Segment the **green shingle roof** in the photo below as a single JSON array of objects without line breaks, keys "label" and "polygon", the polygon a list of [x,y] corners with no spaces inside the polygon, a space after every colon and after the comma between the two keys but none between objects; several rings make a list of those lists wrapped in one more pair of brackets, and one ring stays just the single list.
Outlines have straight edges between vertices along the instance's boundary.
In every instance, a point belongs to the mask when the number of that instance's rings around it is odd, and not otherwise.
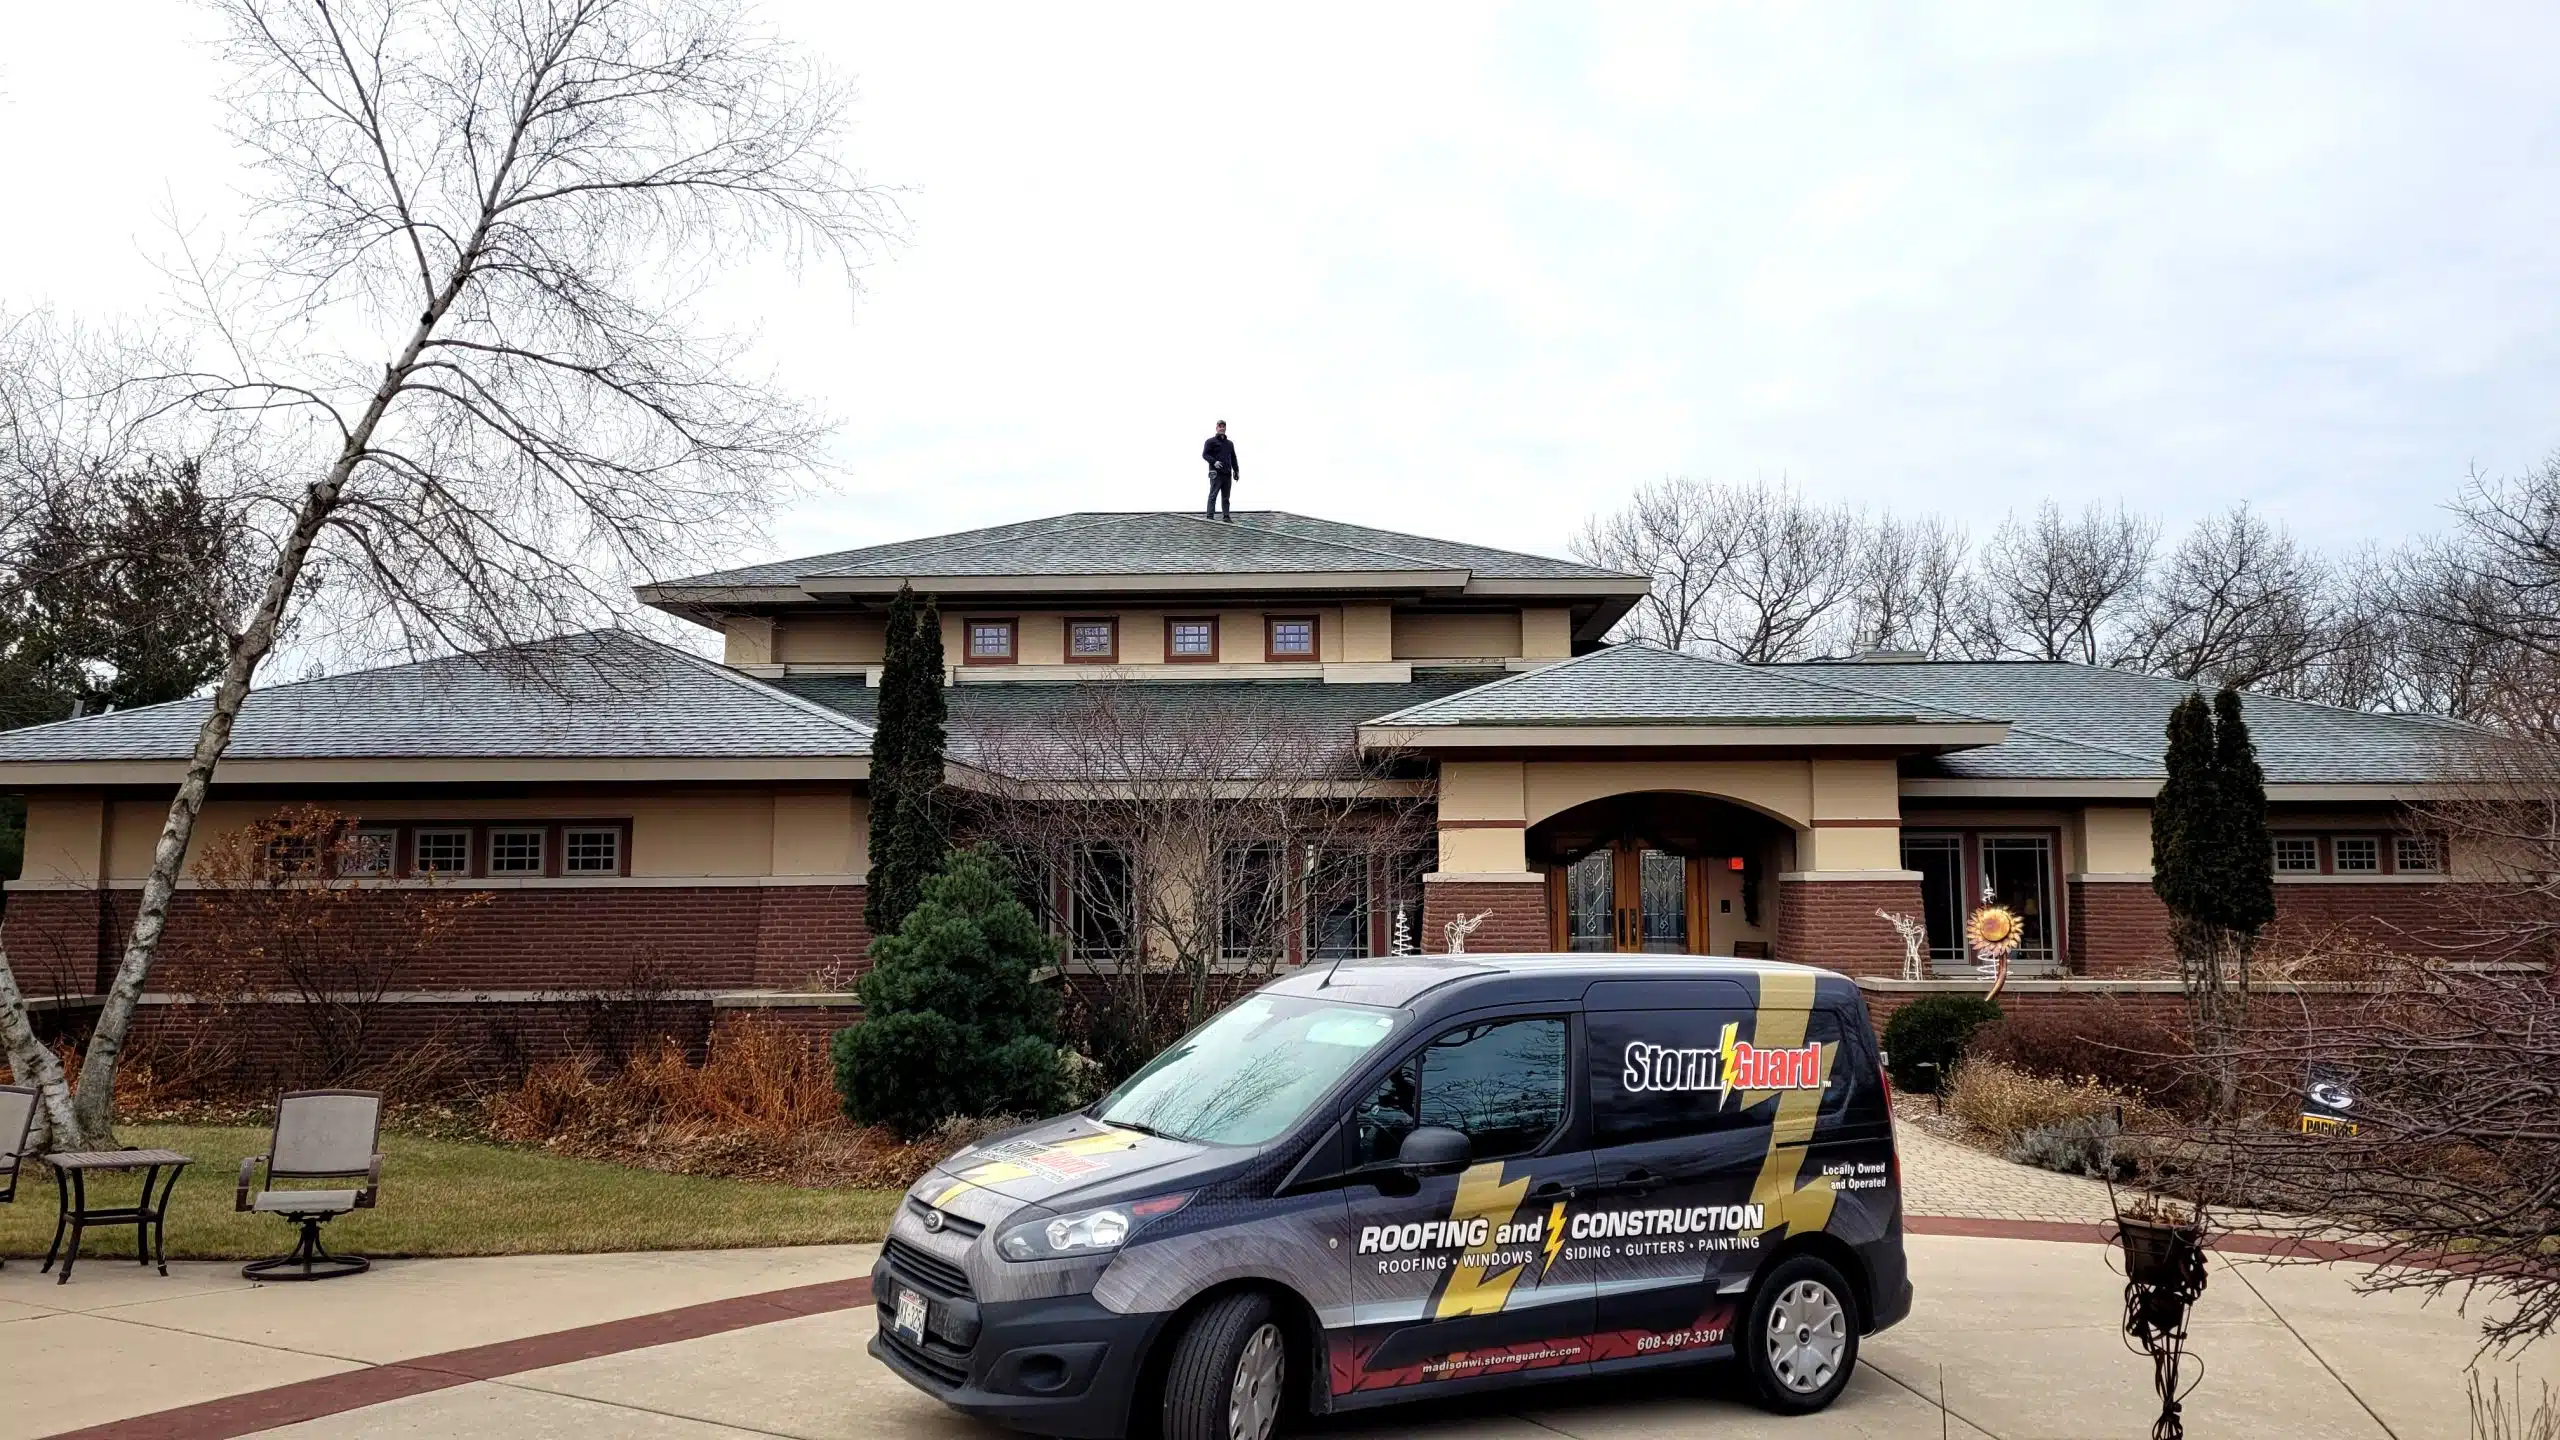
[{"label": "green shingle roof", "polygon": [[1997,717],[1829,684],[1815,677],[1689,655],[1637,642],[1615,646],[1383,716],[1372,723],[1415,728],[1476,725],[1758,725],[1872,723],[1995,724]]}]

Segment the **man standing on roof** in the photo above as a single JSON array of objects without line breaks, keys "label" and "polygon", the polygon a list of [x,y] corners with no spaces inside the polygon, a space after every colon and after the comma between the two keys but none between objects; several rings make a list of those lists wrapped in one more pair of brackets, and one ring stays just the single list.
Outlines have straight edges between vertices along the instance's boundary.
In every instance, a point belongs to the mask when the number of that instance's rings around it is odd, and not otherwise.
[{"label": "man standing on roof", "polygon": [[1236,451],[1226,432],[1226,422],[1221,420],[1216,423],[1216,432],[1203,446],[1202,457],[1208,464],[1210,486],[1205,518],[1232,520],[1231,488],[1238,469]]}]

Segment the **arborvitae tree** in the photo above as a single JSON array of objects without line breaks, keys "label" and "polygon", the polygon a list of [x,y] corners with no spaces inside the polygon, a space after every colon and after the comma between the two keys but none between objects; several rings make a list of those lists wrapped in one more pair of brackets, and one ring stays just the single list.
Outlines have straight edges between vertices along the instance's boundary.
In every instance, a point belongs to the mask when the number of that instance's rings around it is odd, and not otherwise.
[{"label": "arborvitae tree", "polygon": [[2216,766],[2219,779],[2219,834],[2222,851],[2223,897],[2219,923],[2252,940],[2275,916],[2272,841],[2267,824],[2267,800],[2264,775],[2242,712],[2242,697],[2237,690],[2225,687],[2214,700]]},{"label": "arborvitae tree", "polygon": [[2154,887],[2171,916],[2170,931],[2194,1028],[2194,1042],[2214,1073],[2218,1105],[2226,1110],[2236,1098],[2238,1077],[2233,1051],[2246,1016],[2251,960],[2259,932],[2274,916],[2271,844],[2267,828],[2264,779],[2244,720],[2240,694],[2226,687],[2209,706],[2200,694],[2190,694],[2176,707],[2167,726],[2166,777],[2153,809]]},{"label": "arborvitae tree", "polygon": [[1014,894],[1010,872],[990,848],[951,852],[946,869],[924,881],[921,897],[898,931],[874,943],[874,967],[859,984],[865,1018],[833,1038],[838,1088],[851,1118],[918,1136],[954,1115],[1045,1115],[1065,1107],[1067,1079],[1056,1038],[1057,996],[1032,977],[1057,961],[1057,946]]},{"label": "arborvitae tree", "polygon": [[938,611],[903,584],[888,612],[881,688],[871,767],[870,853],[872,864],[866,888],[866,923],[874,937],[896,932],[917,903],[925,880],[943,864],[948,846],[941,795],[946,729],[944,657]]}]

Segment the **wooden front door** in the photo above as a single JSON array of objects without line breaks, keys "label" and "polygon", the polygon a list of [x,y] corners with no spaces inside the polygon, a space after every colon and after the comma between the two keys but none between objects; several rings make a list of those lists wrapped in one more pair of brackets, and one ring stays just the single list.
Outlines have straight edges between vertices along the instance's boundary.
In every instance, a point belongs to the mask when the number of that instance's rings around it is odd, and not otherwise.
[{"label": "wooden front door", "polygon": [[1622,841],[1591,852],[1555,872],[1552,912],[1557,918],[1557,948],[1568,951],[1635,953],[1702,953],[1705,921],[1700,864],[1696,859],[1645,847],[1640,842]]}]

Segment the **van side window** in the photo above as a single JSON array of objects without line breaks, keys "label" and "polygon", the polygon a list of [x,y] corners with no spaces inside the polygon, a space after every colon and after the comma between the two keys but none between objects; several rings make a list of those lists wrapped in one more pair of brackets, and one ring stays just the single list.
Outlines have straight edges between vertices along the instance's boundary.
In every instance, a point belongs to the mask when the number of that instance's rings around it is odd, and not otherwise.
[{"label": "van side window", "polygon": [[1604,1148],[1691,1136],[1748,1125],[1766,1125],[1774,1117],[1776,1094],[1790,1090],[1821,1089],[1820,1116],[1838,1116],[1852,1087],[1846,1065],[1855,1065],[1854,1052],[1843,1051],[1841,1026],[1832,1011],[1816,1009],[1807,1015],[1802,1038],[1784,1046],[1759,1036],[1754,1011],[1730,1009],[1598,1011],[1586,1016],[1594,1145]]},{"label": "van side window", "polygon": [[1406,1135],[1419,1126],[1444,1126],[1469,1135],[1477,1162],[1533,1152],[1563,1122],[1566,1108],[1567,1025],[1560,1017],[1483,1022],[1448,1032],[1395,1068],[1353,1112],[1354,1166],[1394,1160]]}]

